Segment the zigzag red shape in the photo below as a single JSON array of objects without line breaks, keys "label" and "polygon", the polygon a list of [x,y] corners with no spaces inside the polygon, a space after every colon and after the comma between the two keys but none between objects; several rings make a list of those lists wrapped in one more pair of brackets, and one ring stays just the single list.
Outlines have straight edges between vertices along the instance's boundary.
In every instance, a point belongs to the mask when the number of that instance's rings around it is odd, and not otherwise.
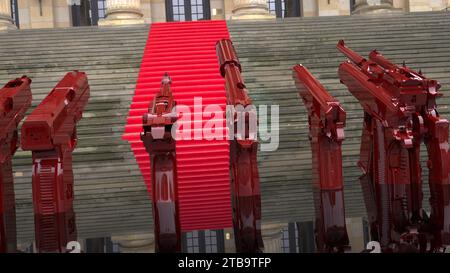
[{"label": "zigzag red shape", "polygon": [[[133,151],[149,192],[151,191],[150,159],[140,139],[140,133],[142,129],[142,115],[148,111],[149,104],[153,99],[154,94],[159,90],[162,77],[167,71],[172,80],[172,90],[177,104],[189,105],[193,114],[194,110],[194,96],[201,96],[203,101],[203,108],[207,104],[216,104],[225,109],[226,104],[225,83],[219,73],[219,67],[215,49],[216,42],[220,39],[229,38],[226,22],[219,20],[209,21],[161,23],[153,23],[151,26],[138,77],[134,96],[131,104],[123,138],[129,142]],[[230,196],[229,165],[229,145],[227,140],[179,140],[176,147],[178,172],[180,220],[182,231],[227,228],[232,226],[232,218]],[[226,130],[225,117],[222,117],[223,129]]]}]

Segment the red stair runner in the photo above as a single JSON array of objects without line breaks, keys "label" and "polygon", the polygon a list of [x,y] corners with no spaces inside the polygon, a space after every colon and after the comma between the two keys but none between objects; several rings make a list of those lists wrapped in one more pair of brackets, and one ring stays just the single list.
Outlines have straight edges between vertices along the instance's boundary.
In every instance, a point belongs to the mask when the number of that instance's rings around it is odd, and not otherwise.
[{"label": "red stair runner", "polygon": [[[134,96],[131,105],[123,138],[129,141],[149,192],[151,191],[150,159],[140,139],[140,133],[142,129],[142,115],[148,111],[149,104],[160,87],[162,77],[167,71],[172,80],[172,89],[177,105],[188,105],[194,114],[194,97],[202,97],[203,110],[208,104],[218,104],[225,110],[226,102],[224,82],[219,73],[219,67],[215,49],[216,42],[220,39],[229,38],[229,33],[225,21],[213,21],[155,23],[151,25],[149,36],[144,52]],[[229,172],[229,145],[227,140],[217,140],[209,141],[203,140],[178,140],[176,146],[179,190],[180,221],[182,231],[228,228],[232,226]],[[223,125],[220,129],[225,130],[225,114],[219,118]],[[203,125],[210,118],[203,117]]]}]

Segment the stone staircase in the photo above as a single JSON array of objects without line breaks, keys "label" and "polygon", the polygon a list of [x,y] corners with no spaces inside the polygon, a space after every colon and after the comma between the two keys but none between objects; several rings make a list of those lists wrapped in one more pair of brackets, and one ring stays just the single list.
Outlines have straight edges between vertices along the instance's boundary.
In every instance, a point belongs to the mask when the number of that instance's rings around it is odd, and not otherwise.
[{"label": "stone staircase", "polygon": [[[255,104],[278,104],[280,108],[280,146],[276,152],[259,152],[259,161],[263,208],[263,222],[274,221],[307,221],[313,219],[314,215],[311,187],[311,157],[308,134],[307,114],[302,102],[300,101],[291,76],[291,67],[297,63],[302,63],[321,81],[331,94],[339,99],[347,113],[346,138],[343,144],[343,154],[346,206],[347,217],[365,216],[365,209],[358,177],[362,174],[356,164],[359,157],[359,147],[362,123],[362,109],[359,104],[339,81],[337,74],[338,64],[347,59],[335,48],[339,39],[345,39],[348,46],[366,57],[371,49],[377,49],[388,58],[400,65],[404,60],[407,65],[415,69],[421,69],[426,76],[439,80],[442,85],[443,98],[438,100],[440,114],[450,119],[450,13],[442,12],[422,13],[304,18],[296,18],[273,21],[230,21],[228,24],[231,36],[243,66],[244,78]],[[422,164],[424,172],[424,189],[427,189],[427,171],[426,164]],[[428,204],[427,192],[425,192],[424,205]],[[422,154],[425,160],[425,149]]]},{"label": "stone staircase", "polygon": [[[74,153],[75,195],[75,208],[79,238],[102,237],[115,234],[144,231],[151,232],[152,228],[151,204],[141,175],[128,144],[121,139],[139,68],[143,51],[148,33],[148,26],[123,28],[100,28],[91,27],[13,31],[0,34],[0,85],[4,84],[10,79],[23,75],[27,75],[32,78],[33,108],[46,96],[67,71],[75,69],[87,72],[91,90],[91,97],[77,129],[79,139],[78,146]],[[19,150],[14,157],[14,173],[17,209],[17,223],[19,242],[34,240],[34,226],[31,185],[31,153]]]},{"label": "stone staircase", "polygon": [[[311,161],[306,112],[298,97],[291,76],[291,66],[302,62],[342,103],[347,113],[346,139],[343,146],[347,217],[363,216],[365,212],[358,178],[360,172],[356,165],[359,153],[362,111],[359,105],[337,78],[337,66],[346,59],[334,48],[339,39],[345,39],[349,46],[365,56],[375,47],[398,64],[406,60],[407,65],[422,70],[424,74],[441,82],[444,95],[439,101],[441,115],[450,117],[450,12],[389,15],[306,18],[265,21],[228,22],[229,29],[243,66],[246,83],[256,104],[280,104],[280,148],[275,152],[260,152],[259,157],[263,206],[263,222],[310,221],[314,216],[311,188]],[[77,69],[87,72],[91,88],[91,98],[78,127],[79,143],[74,155],[74,163],[77,224],[80,238],[91,238],[131,232],[149,232],[152,228],[151,204],[141,175],[129,145],[121,138],[132,97],[148,32],[148,26],[102,28],[90,27],[12,31],[0,34],[0,84],[24,74],[32,77],[33,109],[68,70]],[[14,157],[15,186],[17,203],[17,220],[19,242],[33,241],[34,233],[31,187],[31,153],[19,150]]]}]

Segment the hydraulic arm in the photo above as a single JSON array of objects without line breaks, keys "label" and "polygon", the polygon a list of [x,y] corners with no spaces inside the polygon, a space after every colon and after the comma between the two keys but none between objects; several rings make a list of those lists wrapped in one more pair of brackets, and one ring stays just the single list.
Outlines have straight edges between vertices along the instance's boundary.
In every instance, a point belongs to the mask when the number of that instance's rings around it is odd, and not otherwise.
[{"label": "hydraulic arm", "polygon": [[293,76],[296,86],[308,112],[309,132],[312,154],[313,190],[316,218],[316,244],[319,252],[342,252],[349,247],[349,240],[346,228],[343,186],[341,145],[344,138],[344,130],[346,114],[338,101],[330,95],[320,83],[304,66],[300,65],[293,66]]},{"label": "hydraulic arm", "polygon": [[233,108],[232,112],[228,121],[229,133],[231,133],[230,142],[231,186],[232,191],[233,213],[233,222],[235,237],[236,248],[237,252],[262,252],[264,247],[261,235],[261,200],[258,169],[257,164],[257,154],[258,144],[256,136],[257,118],[256,110],[253,106],[247,90],[241,75],[241,65],[231,41],[227,39],[222,39],[215,45],[220,67],[220,72],[226,83],[226,88],[227,105]]},{"label": "hydraulic arm", "polygon": [[88,101],[90,93],[87,77],[84,72],[73,71],[66,74],[63,78],[26,119],[21,130],[21,142],[22,150],[32,150],[33,169],[32,184],[35,221],[35,233],[38,252],[66,252],[67,242],[76,240],[75,214],[73,210],[74,189],[73,184],[72,153],[77,143],[76,124],[82,117],[82,113]]},{"label": "hydraulic arm", "polygon": [[173,124],[176,122],[177,118],[174,108],[176,103],[173,98],[170,86],[172,81],[166,72],[162,80],[160,91],[155,96],[152,104],[149,108],[148,113],[143,114],[143,126],[144,132],[141,133],[141,138],[150,157],[151,162],[153,214],[154,220],[155,244],[156,252],[181,252],[181,234],[179,214],[177,174],[176,151],[176,143],[171,133]]},{"label": "hydraulic arm", "polygon": [[16,229],[15,199],[12,169],[12,157],[17,149],[18,145],[18,132],[17,128],[19,123],[24,117],[25,113],[31,104],[32,96],[30,87],[31,79],[25,76],[9,81],[4,87],[0,89],[0,253],[12,252],[16,252],[17,248]]},{"label": "hydraulic arm", "polygon": [[[442,251],[444,246],[450,245],[450,189],[448,143],[448,121],[440,117],[436,108],[436,98],[441,95],[438,91],[441,85],[436,81],[429,79],[405,66],[394,65],[375,50],[370,53],[368,61],[347,47],[341,40],[336,47],[347,56],[349,61],[342,63],[339,68],[339,76],[341,81],[361,104],[364,110],[364,124],[359,165],[363,172],[360,179],[364,194],[373,239],[379,241],[384,252],[427,251]],[[431,195],[430,201],[431,209],[430,217],[422,207],[422,174],[420,160],[420,146],[423,141],[428,151],[429,184]]]}]

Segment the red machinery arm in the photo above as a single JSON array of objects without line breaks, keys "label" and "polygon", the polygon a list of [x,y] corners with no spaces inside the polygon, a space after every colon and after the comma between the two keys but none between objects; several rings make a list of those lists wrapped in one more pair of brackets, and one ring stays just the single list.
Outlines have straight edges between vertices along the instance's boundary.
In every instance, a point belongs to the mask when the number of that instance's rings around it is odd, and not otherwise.
[{"label": "red machinery arm", "polygon": [[162,79],[161,90],[155,95],[152,106],[149,107],[149,111],[143,115],[143,126],[144,132],[140,135],[146,149],[150,156],[152,177],[152,193],[155,241],[156,252],[181,252],[181,234],[179,214],[178,195],[177,169],[176,158],[176,145],[171,133],[172,127],[176,121],[177,117],[174,111],[175,103],[170,87],[171,80],[167,73]]},{"label": "red machinery arm", "polygon": [[304,66],[300,65],[293,66],[293,76],[296,86],[308,112],[309,129],[312,152],[313,190],[316,215],[316,242],[318,251],[323,252],[342,252],[348,247],[349,241],[345,221],[345,213],[343,187],[341,143],[344,139],[344,130],[346,115],[339,102],[328,93],[325,89]]},{"label": "red machinery arm", "polygon": [[22,127],[21,144],[22,150],[32,150],[33,168],[32,184],[35,221],[35,230],[37,247],[39,252],[66,252],[66,246],[69,241],[76,240],[76,234],[75,215],[73,209],[73,200],[74,196],[72,162],[72,153],[76,146],[77,141],[76,130],[76,123],[81,119],[83,111],[88,101],[90,93],[87,77],[84,72],[73,71],[66,74],[63,78],[27,118]]},{"label": "red machinery arm", "polygon": [[19,122],[23,119],[26,112],[31,104],[32,96],[30,87],[31,79],[25,76],[9,81],[0,91],[0,253],[12,252],[16,252],[17,248],[16,229],[15,201],[14,187],[12,169],[12,157],[17,149],[18,141],[18,134],[17,129]]},{"label": "red machinery arm", "polygon": [[[233,113],[233,123],[229,129],[233,130],[235,138],[230,139],[231,189],[232,187],[233,213],[233,220],[236,248],[237,252],[262,252],[264,248],[261,233],[261,200],[258,169],[257,164],[257,155],[258,143],[256,137],[256,133],[251,130],[250,122],[256,119],[256,111],[251,107],[252,103],[241,75],[241,65],[231,41],[227,39],[222,39],[216,45],[216,50],[219,62],[221,75],[225,78],[226,86],[227,105],[233,106],[238,110]],[[236,131],[240,122],[238,118],[244,118],[246,126],[245,132],[240,132]],[[245,112],[245,107],[249,107],[252,109]],[[236,113],[242,109],[244,113]]]},{"label": "red machinery arm", "polygon": [[[448,122],[437,115],[435,100],[440,94],[438,90],[441,86],[434,80],[428,79],[405,66],[400,67],[393,64],[376,51],[371,52],[368,60],[355,57],[355,53],[345,46],[344,42],[340,41],[337,47],[354,62],[343,62],[339,68],[339,76],[341,81],[360,102],[365,112],[364,126],[361,147],[361,158],[359,164],[364,174],[361,179],[372,230],[372,236],[379,241],[385,251],[440,251],[442,245],[449,245],[449,229],[450,213],[443,213],[450,210],[448,155]],[[428,149],[430,174],[429,181],[431,192],[431,217],[430,222],[422,207],[422,182],[420,162],[420,145],[423,139]],[[431,236],[431,248],[427,249],[427,240]]]}]

